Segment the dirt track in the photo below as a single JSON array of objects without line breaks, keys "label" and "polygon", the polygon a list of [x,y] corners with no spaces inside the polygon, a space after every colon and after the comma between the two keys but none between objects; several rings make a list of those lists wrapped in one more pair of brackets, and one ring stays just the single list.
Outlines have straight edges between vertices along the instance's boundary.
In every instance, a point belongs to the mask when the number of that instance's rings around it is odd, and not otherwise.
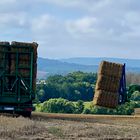
[{"label": "dirt track", "polygon": [[89,115],[82,115],[56,114],[33,113],[33,115],[32,119],[25,118],[21,117],[17,118],[7,117],[0,117],[0,139],[7,140],[49,140],[58,140],[56,139],[63,140],[61,139],[70,140],[115,140],[113,139],[120,140],[140,140],[140,117],[138,116],[111,116]]},{"label": "dirt track", "polygon": [[103,120],[124,120],[126,119],[129,120],[127,119],[131,120],[135,119],[136,120],[140,120],[140,115],[134,115],[136,116],[128,115],[95,115],[79,114],[68,114],[52,113],[45,113],[33,112],[32,115],[32,119],[38,119],[36,118],[45,119],[55,119],[66,120],[81,121],[90,121],[88,122]]}]

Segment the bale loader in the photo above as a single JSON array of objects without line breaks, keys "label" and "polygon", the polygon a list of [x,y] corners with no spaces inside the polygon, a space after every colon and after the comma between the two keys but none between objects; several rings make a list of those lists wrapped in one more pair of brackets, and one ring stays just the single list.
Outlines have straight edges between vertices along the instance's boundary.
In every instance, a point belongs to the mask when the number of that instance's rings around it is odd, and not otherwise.
[{"label": "bale loader", "polygon": [[96,105],[111,108],[115,108],[120,104],[124,104],[127,100],[126,82],[125,71],[125,64],[121,65],[123,64],[114,63],[106,61],[102,61],[99,67],[99,68],[96,85],[95,90],[95,92],[93,100],[93,104]]}]

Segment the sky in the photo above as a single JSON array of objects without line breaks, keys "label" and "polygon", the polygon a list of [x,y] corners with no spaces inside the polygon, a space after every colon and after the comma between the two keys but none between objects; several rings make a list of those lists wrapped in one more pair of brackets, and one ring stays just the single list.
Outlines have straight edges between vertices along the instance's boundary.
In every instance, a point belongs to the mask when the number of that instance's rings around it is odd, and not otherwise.
[{"label": "sky", "polygon": [[32,42],[36,42],[39,44],[38,51],[38,56],[40,57],[56,59],[76,57],[110,57],[125,58],[140,59],[140,0],[23,0],[0,0],[0,29],[1,33],[0,38],[1,41],[13,41]]}]

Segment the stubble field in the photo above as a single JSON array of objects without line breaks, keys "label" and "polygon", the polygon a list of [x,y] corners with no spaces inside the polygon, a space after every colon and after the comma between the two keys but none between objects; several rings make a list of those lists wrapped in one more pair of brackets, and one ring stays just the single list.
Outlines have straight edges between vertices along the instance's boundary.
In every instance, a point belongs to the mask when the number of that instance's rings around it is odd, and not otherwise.
[{"label": "stubble field", "polygon": [[140,138],[140,118],[126,118],[124,117],[123,119],[111,118],[107,116],[103,118],[98,116],[93,118],[93,119],[88,120],[88,119],[75,120],[73,121],[72,119],[66,120],[59,119],[45,118],[34,118],[32,119],[20,117],[16,118],[3,116],[0,116],[0,139],[3,140],[55,140],[59,139],[72,140],[112,140],[116,139],[117,140],[139,140]]}]

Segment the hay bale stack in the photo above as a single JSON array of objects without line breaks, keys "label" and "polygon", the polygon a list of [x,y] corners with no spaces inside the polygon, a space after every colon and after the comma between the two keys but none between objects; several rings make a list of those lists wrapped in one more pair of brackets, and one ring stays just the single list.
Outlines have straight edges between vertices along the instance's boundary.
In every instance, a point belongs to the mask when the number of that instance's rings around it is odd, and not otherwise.
[{"label": "hay bale stack", "polygon": [[[18,67],[23,66],[24,68],[26,63],[29,64],[28,66],[30,66],[29,61],[30,63],[31,59],[30,61],[30,56],[29,54],[25,54],[31,52],[32,48],[31,50],[31,43],[15,42],[14,40],[11,44],[11,52],[14,52],[12,53],[11,54],[11,62],[12,60],[11,67],[11,74],[13,74],[17,71],[15,71],[16,67],[16,60],[17,58],[18,60]],[[24,69],[20,71],[20,73],[23,77],[24,76],[26,69],[25,71]],[[19,54],[18,59],[16,53],[16,52],[18,52],[18,56]]]},{"label": "hay bale stack", "polygon": [[94,105],[97,105],[111,108],[115,108],[118,104],[118,96],[119,96],[118,92],[120,84],[120,81],[122,74],[123,65],[121,64],[114,63],[105,61],[102,61],[99,68],[97,82],[96,81],[95,93],[93,101]]},{"label": "hay bale stack", "polygon": [[[29,53],[33,52],[33,60],[32,69],[33,67],[32,71],[33,75],[32,74],[33,81],[32,83],[33,91],[35,91],[36,85],[36,79],[37,63],[37,50],[38,44],[34,42],[32,43],[17,42],[13,41],[11,44],[11,52],[13,52],[13,54],[11,56],[11,73],[15,73],[16,63],[16,57],[17,57],[15,53],[16,52],[20,53],[19,54],[18,59],[18,67],[20,67],[20,70],[19,68],[18,73],[24,78],[30,78],[31,70],[30,72],[31,68],[30,70],[31,64],[31,54]],[[28,82],[32,79],[28,79],[30,80],[26,82],[29,83],[31,82]]]}]

